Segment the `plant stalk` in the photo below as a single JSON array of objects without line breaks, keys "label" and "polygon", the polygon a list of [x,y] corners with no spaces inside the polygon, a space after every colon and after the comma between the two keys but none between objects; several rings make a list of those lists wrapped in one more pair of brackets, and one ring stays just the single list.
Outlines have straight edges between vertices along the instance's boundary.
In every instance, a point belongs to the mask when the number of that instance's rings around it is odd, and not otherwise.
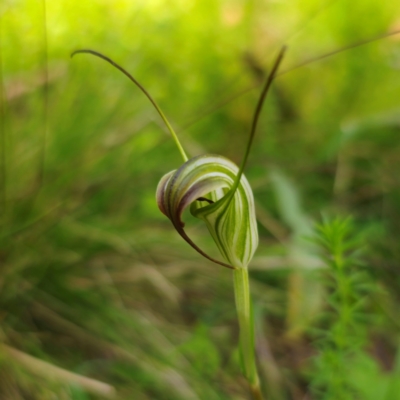
[{"label": "plant stalk", "polygon": [[242,365],[244,376],[248,380],[254,400],[263,400],[257,369],[255,357],[254,334],[254,326],[253,313],[250,292],[248,272],[247,268],[238,268],[233,271],[234,277],[234,285],[235,299],[238,318],[240,331],[239,341]]}]

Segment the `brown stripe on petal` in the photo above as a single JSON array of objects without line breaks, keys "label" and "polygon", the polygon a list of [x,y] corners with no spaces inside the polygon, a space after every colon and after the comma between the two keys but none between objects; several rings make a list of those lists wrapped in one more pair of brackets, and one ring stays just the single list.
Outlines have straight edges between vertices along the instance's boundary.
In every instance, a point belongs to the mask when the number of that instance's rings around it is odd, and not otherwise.
[{"label": "brown stripe on petal", "polygon": [[[183,212],[186,207],[190,205],[194,201],[196,201],[198,197],[207,194],[223,185],[224,185],[224,181],[220,178],[212,177],[212,179],[205,179],[198,181],[191,186],[189,188],[182,197],[179,202],[177,206],[175,211],[175,215],[179,220],[182,224],[181,217]],[[209,202],[213,203],[212,201]]]},{"label": "brown stripe on petal", "polygon": [[169,218],[170,218],[168,211],[168,207],[165,207],[165,192],[169,181],[172,175],[177,170],[173,170],[162,177],[157,187],[156,192],[156,198],[157,204],[161,212]]}]

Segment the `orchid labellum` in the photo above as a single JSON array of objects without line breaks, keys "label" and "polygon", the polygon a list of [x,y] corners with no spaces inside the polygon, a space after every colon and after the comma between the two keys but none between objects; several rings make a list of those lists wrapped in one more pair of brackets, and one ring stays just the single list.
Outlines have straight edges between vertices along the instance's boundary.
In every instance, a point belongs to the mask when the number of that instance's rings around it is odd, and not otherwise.
[{"label": "orchid labellum", "polygon": [[[249,382],[254,399],[263,399],[255,363],[253,325],[248,273],[247,268],[258,245],[258,236],[253,195],[251,188],[243,173],[255,134],[258,120],[266,95],[275,77],[286,48],[282,48],[274,64],[257,104],[243,161],[239,167],[225,157],[209,154],[188,158],[172,127],[158,105],[143,86],[128,72],[109,58],[93,50],[77,50],[72,55],[79,53],[87,53],[97,56],[113,65],[129,78],[148,98],[161,116],[172,136],[184,161],[181,167],[164,175],[157,186],[156,197],[160,211],[167,216],[180,236],[202,255],[211,261],[233,270],[234,280],[235,298],[240,330],[240,347],[244,375]],[[204,221],[221,254],[223,261],[215,259],[199,248],[185,232],[182,217],[183,212],[189,205],[192,215]]]}]

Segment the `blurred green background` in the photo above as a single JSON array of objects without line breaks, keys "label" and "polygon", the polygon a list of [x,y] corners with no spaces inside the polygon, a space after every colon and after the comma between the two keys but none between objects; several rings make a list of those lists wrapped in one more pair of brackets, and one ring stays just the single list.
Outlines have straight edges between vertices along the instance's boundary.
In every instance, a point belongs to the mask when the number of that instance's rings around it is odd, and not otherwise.
[{"label": "blurred green background", "polygon": [[[250,399],[241,371],[237,346],[238,335],[230,271],[208,262],[182,241],[155,203],[155,190],[160,177],[181,165],[181,157],[151,104],[123,75],[99,59],[84,55],[70,59],[71,51],[88,47],[110,56],[134,75],[154,97],[177,130],[185,148],[191,156],[207,152],[220,154],[240,163],[261,84],[281,44],[290,46],[280,72],[327,52],[400,28],[400,3],[389,0],[249,0],[43,1],[1,0],[0,11],[0,399],[186,399]],[[358,392],[351,399],[400,400],[400,356],[396,358],[400,336],[400,34],[337,54],[279,76],[265,105],[246,173],[255,193],[261,243],[250,268],[256,323],[257,353],[264,390],[270,400],[323,399],[310,388],[328,371],[318,366],[320,330],[330,331],[323,318],[330,309],[329,289],[319,274],[325,269],[319,248],[307,239],[322,215],[353,215],[356,234],[364,237],[358,261],[371,289],[356,305],[363,311],[348,377]],[[204,250],[219,257],[204,225],[187,214],[185,218],[191,236]]]}]

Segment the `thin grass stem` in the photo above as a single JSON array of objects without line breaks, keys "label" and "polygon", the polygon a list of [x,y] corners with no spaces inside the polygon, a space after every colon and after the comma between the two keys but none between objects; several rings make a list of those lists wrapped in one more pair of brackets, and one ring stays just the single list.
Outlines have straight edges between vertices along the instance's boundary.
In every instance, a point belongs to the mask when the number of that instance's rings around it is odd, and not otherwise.
[{"label": "thin grass stem", "polygon": [[43,47],[42,52],[43,76],[43,85],[42,89],[43,93],[42,104],[42,140],[39,157],[39,164],[37,180],[38,188],[42,186],[44,178],[45,165],[46,157],[47,137],[48,131],[48,87],[49,83],[48,60],[48,48],[47,25],[47,15],[46,0],[42,0],[42,15],[43,17],[42,34]]},{"label": "thin grass stem", "polygon": [[6,149],[5,116],[5,95],[4,90],[3,69],[2,46],[3,46],[2,29],[2,16],[0,16],[0,217],[3,218],[6,212],[6,178],[7,174],[6,167]]},{"label": "thin grass stem", "polygon": [[[311,64],[325,59],[346,51],[372,43],[376,41],[400,34],[400,30],[394,30],[389,32],[383,33],[376,36],[352,43],[343,47],[338,48],[318,56],[312,57],[282,71],[276,74],[276,78]],[[217,101],[206,107],[193,118],[188,121],[185,125],[181,127],[181,130],[185,130],[228,104],[253,90],[257,89],[260,85],[256,83],[238,91],[235,93]]]}]

